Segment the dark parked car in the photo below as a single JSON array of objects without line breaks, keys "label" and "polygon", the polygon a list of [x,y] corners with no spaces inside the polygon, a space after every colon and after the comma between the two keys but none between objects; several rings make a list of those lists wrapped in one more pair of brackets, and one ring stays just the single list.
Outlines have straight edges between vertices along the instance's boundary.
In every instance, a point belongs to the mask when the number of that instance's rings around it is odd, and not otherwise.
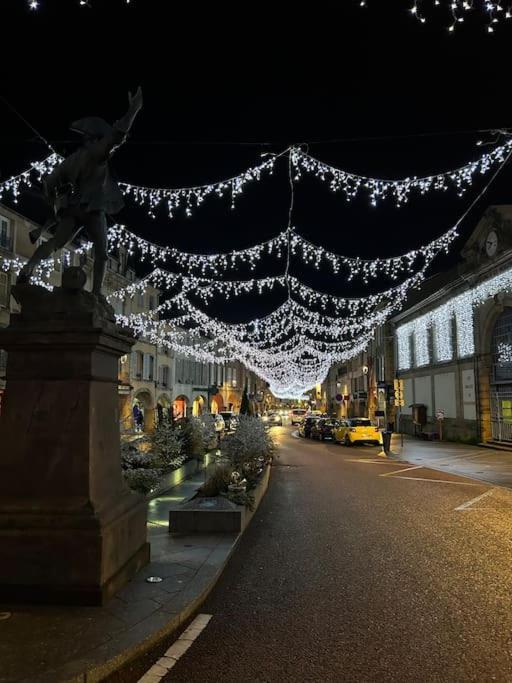
[{"label": "dark parked car", "polygon": [[312,428],[320,418],[316,416],[311,416],[306,418],[300,423],[299,430],[299,436],[306,438],[311,438],[311,432]]},{"label": "dark parked car", "polygon": [[311,430],[311,438],[322,440],[322,441],[328,439],[334,440],[334,431],[339,425],[339,421],[333,418],[324,418],[317,421],[313,426]]}]

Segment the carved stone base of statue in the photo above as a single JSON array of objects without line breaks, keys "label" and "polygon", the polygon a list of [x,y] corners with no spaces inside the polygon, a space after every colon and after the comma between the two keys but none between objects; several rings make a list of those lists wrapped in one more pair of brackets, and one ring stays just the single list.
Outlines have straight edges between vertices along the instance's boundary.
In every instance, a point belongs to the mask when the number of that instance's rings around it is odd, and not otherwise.
[{"label": "carved stone base of statue", "polygon": [[120,464],[118,378],[118,359],[129,352],[135,341],[115,325],[110,307],[83,289],[83,276],[75,268],[65,274],[63,287],[50,292],[28,285],[14,286],[13,294],[21,306],[21,314],[12,314],[10,327],[0,330],[0,347],[8,351],[6,393],[0,421],[0,603],[38,603],[103,604],[149,560],[149,547],[146,536],[146,503],[141,497],[131,492],[123,482]]}]

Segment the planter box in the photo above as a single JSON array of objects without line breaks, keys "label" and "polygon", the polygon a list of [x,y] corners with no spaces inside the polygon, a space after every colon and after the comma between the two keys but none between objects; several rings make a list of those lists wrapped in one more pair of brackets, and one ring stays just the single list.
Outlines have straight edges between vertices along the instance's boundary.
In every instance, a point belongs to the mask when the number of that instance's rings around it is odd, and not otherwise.
[{"label": "planter box", "polygon": [[169,511],[169,533],[239,533],[243,532],[251,520],[268,488],[270,473],[270,466],[266,467],[255,489],[251,492],[255,500],[253,512],[244,506],[235,504],[222,496],[207,498],[197,497],[184,503],[175,509]]},{"label": "planter box", "polygon": [[213,453],[209,453],[201,459],[193,459],[188,461],[178,469],[169,472],[162,477],[159,482],[158,488],[156,489],[147,496],[148,499],[153,499],[170,490],[205,467],[208,467],[213,457]]}]

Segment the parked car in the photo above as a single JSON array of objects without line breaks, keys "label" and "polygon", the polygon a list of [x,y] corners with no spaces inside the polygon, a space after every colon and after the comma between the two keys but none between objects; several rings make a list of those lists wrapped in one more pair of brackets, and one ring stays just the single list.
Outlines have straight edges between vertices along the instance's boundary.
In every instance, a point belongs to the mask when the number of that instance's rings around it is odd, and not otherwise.
[{"label": "parked car", "polygon": [[282,426],[283,422],[282,421],[282,416],[277,412],[271,412],[266,414],[262,416],[263,421],[270,426]]},{"label": "parked car", "polygon": [[339,420],[332,418],[322,418],[316,420],[312,427],[311,432],[311,438],[315,439],[324,440],[329,439],[334,440],[334,433],[335,429],[339,427]]},{"label": "parked car", "polygon": [[382,433],[378,427],[372,424],[370,420],[366,418],[353,418],[345,420],[341,420],[338,427],[334,430],[334,437],[337,442],[342,443],[347,446],[351,446],[357,443],[371,443],[377,445],[383,445]]},{"label": "parked car", "polygon": [[312,428],[316,422],[321,418],[308,416],[303,419],[299,426],[299,436],[306,438],[311,438],[311,432]]},{"label": "parked car", "polygon": [[238,416],[231,411],[224,411],[219,414],[224,418],[225,426],[226,431],[233,431],[237,429],[238,423]]},{"label": "parked car", "polygon": [[291,425],[299,425],[307,414],[307,410],[303,409],[292,409],[290,413]]}]

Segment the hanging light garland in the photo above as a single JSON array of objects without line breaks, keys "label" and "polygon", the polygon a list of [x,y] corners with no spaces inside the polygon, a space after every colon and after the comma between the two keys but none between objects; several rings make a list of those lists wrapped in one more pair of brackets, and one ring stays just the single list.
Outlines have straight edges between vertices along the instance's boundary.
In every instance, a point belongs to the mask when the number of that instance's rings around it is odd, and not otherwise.
[{"label": "hanging light garland", "polygon": [[231,209],[235,207],[236,196],[241,195],[248,183],[261,180],[263,174],[273,174],[275,162],[279,155],[272,155],[258,166],[252,167],[234,177],[214,183],[193,187],[173,189],[169,188],[156,188],[140,186],[123,182],[119,183],[122,192],[139,204],[147,207],[149,215],[154,217],[156,210],[162,203],[166,204],[169,217],[173,217],[175,211],[180,208],[184,208],[186,215],[191,217],[193,208],[200,206],[206,198],[212,195],[219,197],[229,195],[231,200]]},{"label": "hanging light garland", "polygon": [[[251,247],[225,253],[211,254],[199,254],[182,252],[173,247],[155,244],[131,232],[123,225],[115,225],[109,229],[109,249],[126,248],[131,256],[138,252],[142,262],[149,262],[156,268],[160,264],[171,263],[192,272],[196,269],[203,276],[218,276],[227,270],[236,268],[243,265],[255,270],[258,263],[264,256],[272,256],[280,260],[286,255],[288,240],[288,230],[283,231],[275,237]],[[451,244],[459,234],[455,225],[438,238],[423,246],[399,256],[387,258],[363,259],[339,255],[307,240],[292,229],[290,239],[292,256],[300,257],[305,265],[311,265],[318,271],[324,262],[330,265],[334,274],[338,274],[343,270],[347,272],[347,279],[361,278],[365,284],[383,274],[395,281],[402,273],[411,272],[418,260],[423,259],[427,266],[442,251],[447,252]]]},{"label": "hanging light garland", "polygon": [[[442,250],[446,250],[457,235],[457,228],[467,211],[455,226],[434,241],[402,256],[372,261],[338,255],[312,244],[297,234],[292,225],[295,183],[304,169],[326,180],[331,173],[331,187],[355,196],[360,187],[367,187],[373,202],[390,194],[399,202],[406,201],[411,190],[447,189],[450,181],[462,193],[477,172],[484,174],[498,161],[503,166],[512,154],[512,138],[475,162],[452,172],[427,178],[390,181],[355,176],[325,165],[296,148],[291,148],[234,178],[210,185],[178,190],[155,189],[123,184],[124,191],[149,208],[150,214],[165,200],[170,215],[181,206],[188,214],[209,195],[230,193],[233,201],[249,182],[261,179],[263,171],[272,173],[277,157],[287,155],[290,202],[287,228],[276,237],[243,250],[233,251],[227,254],[199,255],[179,251],[172,247],[161,247],[134,235],[123,226],[114,226],[109,233],[109,248],[125,247],[131,255],[137,248],[143,260],[156,266],[147,276],[111,295],[111,299],[130,297],[152,285],[171,296],[151,313],[117,317],[118,321],[146,339],[206,362],[239,360],[268,382],[276,393],[302,392],[323,380],[332,364],[350,359],[366,348],[376,327],[401,308],[409,292],[420,285],[433,258]],[[348,271],[348,279],[361,276],[365,283],[381,273],[395,280],[407,271],[411,275],[398,284],[366,297],[348,298],[316,291],[291,273],[292,256],[300,256],[303,262],[318,267],[326,260],[337,275],[343,267]],[[286,301],[268,316],[237,325],[223,323],[194,305],[191,296],[206,304],[219,295],[226,299],[254,292],[261,294],[277,287],[286,291]],[[285,260],[284,274],[243,280],[214,279],[229,269],[245,263],[253,270],[264,255],[273,255]],[[35,162],[26,172],[0,184],[0,193],[10,191],[16,199],[21,187],[39,180],[61,160],[53,155],[42,162]],[[419,331],[415,351],[421,365],[428,354],[427,325]],[[46,282],[53,266],[53,258],[40,265]],[[184,273],[171,272],[162,266],[168,261],[184,269]],[[21,263],[4,261],[1,268],[19,271]],[[158,319],[162,312],[178,315],[168,319]],[[441,335],[437,335],[437,345],[447,342]]]},{"label": "hanging light garland", "polygon": [[303,171],[311,174],[329,184],[330,189],[334,192],[343,192],[348,202],[352,200],[362,192],[368,193],[372,205],[376,206],[379,201],[389,197],[393,197],[398,207],[407,202],[412,191],[423,195],[432,190],[439,191],[447,191],[451,186],[455,188],[460,197],[472,183],[475,175],[484,175],[495,165],[503,162],[512,149],[512,136],[504,144],[496,146],[492,151],[483,154],[476,160],[454,170],[422,177],[411,177],[395,180],[375,178],[356,174],[335,167],[320,161],[296,147],[291,149],[290,154],[295,170],[295,180],[300,180]]},{"label": "hanging light garland", "polygon": [[26,187],[31,187],[36,182],[41,182],[43,177],[51,173],[56,166],[63,160],[58,154],[53,153],[42,160],[32,162],[28,169],[17,175],[0,182],[0,201],[2,201],[4,194],[10,194],[14,202],[18,203],[18,198],[22,191]]},{"label": "hanging light garland", "polygon": [[[123,192],[139,204],[146,207],[152,217],[159,204],[166,203],[170,218],[175,210],[183,207],[188,216],[192,215],[193,209],[201,205],[206,198],[213,195],[220,197],[230,194],[232,209],[236,198],[250,183],[261,180],[264,175],[272,175],[278,158],[287,157],[294,167],[294,181],[299,181],[304,171],[328,183],[333,192],[343,192],[349,202],[363,191],[369,194],[371,204],[376,206],[379,200],[392,196],[398,206],[408,201],[412,190],[422,195],[430,191],[445,191],[454,186],[460,197],[468,188],[476,175],[484,175],[494,166],[503,162],[512,149],[512,137],[505,131],[499,132],[508,136],[506,141],[481,155],[478,159],[456,169],[423,177],[416,176],[393,180],[360,175],[327,164],[309,155],[297,147],[291,147],[278,154],[270,154],[262,163],[228,179],[209,184],[185,188],[152,188],[124,182],[118,183]],[[23,186],[31,186],[35,181],[39,182],[64,159],[60,155],[53,153],[46,158],[32,163],[27,170],[0,183],[0,201],[5,193],[11,193],[16,201]]]},{"label": "hanging light garland", "polygon": [[[477,12],[486,17],[486,28],[489,33],[493,33],[495,25],[504,20],[508,20],[512,18],[512,5],[509,1],[501,0],[496,1],[490,0],[428,0],[428,2],[431,6],[443,8],[452,14],[452,22],[448,27],[448,32],[454,32],[457,25],[463,23],[467,15],[471,12]],[[427,19],[424,10],[427,5],[427,0],[414,0],[409,9],[411,14],[421,23],[426,23]],[[368,0],[359,0],[360,7],[368,7]]]}]

